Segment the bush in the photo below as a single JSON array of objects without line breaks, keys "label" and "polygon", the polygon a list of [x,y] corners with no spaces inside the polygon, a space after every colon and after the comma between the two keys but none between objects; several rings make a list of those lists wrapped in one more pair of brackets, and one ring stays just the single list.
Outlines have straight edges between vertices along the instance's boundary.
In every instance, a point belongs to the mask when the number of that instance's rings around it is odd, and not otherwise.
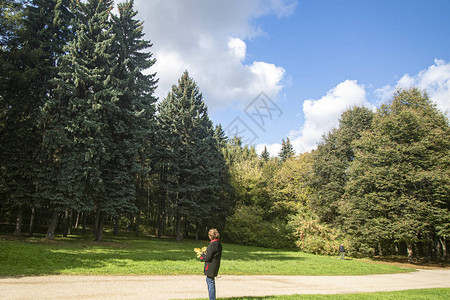
[{"label": "bush", "polygon": [[294,247],[294,243],[292,235],[286,223],[278,220],[268,221],[263,219],[263,210],[256,207],[242,206],[237,208],[234,214],[227,218],[225,233],[226,237],[232,242],[237,244],[276,248],[287,248]]},{"label": "bush", "polygon": [[334,255],[338,253],[338,246],[342,243],[346,249],[346,253],[350,254],[349,242],[344,237],[342,233],[338,230],[329,226],[329,225],[320,223],[318,217],[308,212],[300,212],[290,220],[290,225],[294,230],[294,235],[296,239],[296,245],[302,251],[309,253],[327,255]]}]

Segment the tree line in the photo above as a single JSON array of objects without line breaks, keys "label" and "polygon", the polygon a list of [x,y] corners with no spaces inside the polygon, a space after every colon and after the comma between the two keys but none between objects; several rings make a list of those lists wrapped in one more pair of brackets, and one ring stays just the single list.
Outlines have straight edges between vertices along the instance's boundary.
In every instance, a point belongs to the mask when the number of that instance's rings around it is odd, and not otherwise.
[{"label": "tree line", "polygon": [[264,150],[259,158],[254,152],[252,158],[232,165],[231,172],[238,195],[239,202],[234,214],[227,219],[226,229],[232,239],[237,242],[266,246],[295,245],[304,251],[330,255],[336,253],[337,246],[343,243],[353,256],[366,256],[407,255],[410,261],[422,258],[447,259],[450,229],[450,199],[449,162],[450,140],[449,121],[445,114],[438,110],[426,93],[416,88],[395,91],[392,99],[375,111],[362,107],[349,108],[341,115],[338,126],[325,134],[316,150],[296,156],[290,150],[291,146],[289,140],[284,141],[278,158],[269,158]]},{"label": "tree line", "polygon": [[165,228],[169,223],[178,239],[193,226],[197,231],[226,210],[223,206],[227,182],[224,161],[219,158],[224,137],[219,128],[215,128],[209,118],[204,100],[195,82],[186,71],[167,96],[157,105],[154,93],[157,86],[156,74],[145,74],[155,62],[150,51],[151,43],[144,39],[143,23],[137,19],[132,0],[118,5],[118,14],[112,14],[113,1],[34,0],[30,1],[2,0],[0,32],[1,43],[0,100],[1,179],[0,186],[2,220],[10,222],[15,218],[15,235],[21,235],[23,222],[29,223],[29,234],[33,235],[36,225],[48,225],[46,235],[53,239],[58,226],[66,236],[72,227],[91,225],[95,234],[95,239],[101,241],[105,221],[113,225],[116,233],[127,219],[138,230],[142,222],[157,228],[157,236],[167,233]]},{"label": "tree line", "polygon": [[73,228],[92,229],[96,240],[101,241],[105,225],[117,234],[120,229],[147,230],[159,237],[169,234],[179,240],[185,237],[206,237],[208,227],[218,227],[231,242],[270,247],[297,247],[310,253],[333,254],[341,242],[354,254],[363,256],[407,254],[412,261],[415,257],[446,258],[450,230],[449,171],[449,119],[436,108],[426,93],[417,89],[399,90],[375,112],[363,107],[352,107],[341,115],[338,127],[324,135],[316,150],[296,156],[289,138],[283,139],[279,157],[271,157],[266,149],[258,156],[253,146],[243,145],[239,137],[227,137],[221,126],[212,124],[201,91],[186,70],[165,98],[158,102],[154,94],[157,87],[157,74],[151,72],[155,59],[150,51],[152,43],[144,38],[143,23],[137,19],[133,1],[127,1],[118,5],[117,15],[112,12],[114,1],[32,0],[0,0],[0,198],[0,222],[17,235],[23,234],[23,224],[27,224],[29,235],[45,230],[47,238],[54,238],[56,231],[68,236]]}]

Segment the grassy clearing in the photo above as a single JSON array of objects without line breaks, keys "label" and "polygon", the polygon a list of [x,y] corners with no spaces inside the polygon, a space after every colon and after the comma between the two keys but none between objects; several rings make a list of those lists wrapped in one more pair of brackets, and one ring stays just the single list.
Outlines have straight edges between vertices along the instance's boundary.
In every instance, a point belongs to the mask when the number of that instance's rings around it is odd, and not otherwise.
[{"label": "grassy clearing", "polygon": [[[203,264],[197,259],[193,248],[207,245],[208,241],[194,241],[190,240],[179,242],[171,240],[158,240],[147,236],[137,237],[130,234],[118,237],[107,235],[104,243],[93,242],[91,236],[74,235],[67,238],[58,238],[54,241],[48,241],[42,237],[11,240],[4,237],[0,239],[0,276],[65,274],[70,275],[195,275],[202,274]],[[411,270],[389,265],[375,263],[359,260],[339,260],[334,257],[307,254],[292,250],[285,250],[269,249],[228,244],[224,243],[224,249],[220,274],[225,275],[260,275],[264,274],[281,275],[359,275],[406,272]]]},{"label": "grassy clearing", "polygon": [[450,299],[450,288],[440,288],[436,289],[427,289],[413,290],[390,292],[363,293],[353,294],[313,295],[303,295],[281,296],[248,297],[221,298],[221,299],[234,300],[305,300],[331,300],[329,299],[338,300],[370,299],[369,300],[375,299],[392,300],[406,299],[411,300],[445,299]]}]

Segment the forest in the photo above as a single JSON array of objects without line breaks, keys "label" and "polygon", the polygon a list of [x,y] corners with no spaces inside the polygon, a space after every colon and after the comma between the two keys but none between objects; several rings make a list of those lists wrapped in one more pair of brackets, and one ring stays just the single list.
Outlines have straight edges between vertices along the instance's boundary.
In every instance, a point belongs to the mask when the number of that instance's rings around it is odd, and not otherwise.
[{"label": "forest", "polygon": [[447,115],[439,110],[425,91],[415,88],[398,90],[375,111],[362,107],[350,107],[341,115],[338,126],[325,134],[315,150],[308,153],[295,154],[289,138],[282,139],[282,149],[277,157],[271,157],[266,149],[259,156],[252,145],[243,145],[240,137],[227,137],[221,125],[212,123],[200,88],[186,70],[163,100],[154,96],[158,83],[157,74],[150,72],[156,61],[151,51],[152,43],[144,38],[144,24],[138,19],[132,0],[119,3],[116,15],[113,0],[0,0],[0,232],[17,236],[43,234],[50,240],[59,234],[66,236],[77,230],[92,232],[95,240],[102,241],[104,230],[146,232],[160,238],[167,236],[177,239],[206,238],[208,228],[218,228],[224,239],[233,243],[278,248],[297,248],[305,252],[331,255],[342,242],[351,256],[358,257],[405,255],[409,260],[430,259],[447,259],[450,233],[450,129]]}]

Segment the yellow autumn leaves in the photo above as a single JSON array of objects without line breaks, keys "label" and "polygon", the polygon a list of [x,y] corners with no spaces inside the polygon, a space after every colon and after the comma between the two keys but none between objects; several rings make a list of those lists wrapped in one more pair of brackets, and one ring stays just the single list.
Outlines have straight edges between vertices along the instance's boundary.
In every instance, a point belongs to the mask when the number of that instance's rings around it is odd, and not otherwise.
[{"label": "yellow autumn leaves", "polygon": [[206,254],[206,251],[207,247],[205,246],[206,247],[198,248],[194,248],[195,253],[196,251],[197,258],[201,258],[199,257],[203,254],[202,253]]}]

